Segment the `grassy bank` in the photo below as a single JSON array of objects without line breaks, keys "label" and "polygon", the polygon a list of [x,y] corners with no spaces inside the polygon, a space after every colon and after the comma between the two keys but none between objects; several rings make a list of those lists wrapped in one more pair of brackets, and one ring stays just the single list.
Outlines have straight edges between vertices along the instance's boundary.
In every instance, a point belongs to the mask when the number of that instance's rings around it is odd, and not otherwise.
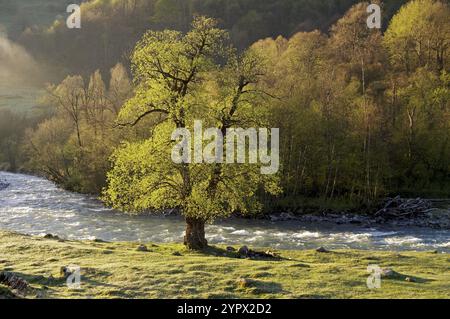
[{"label": "grassy bank", "polygon": [[[278,251],[283,259],[278,261],[238,259],[234,254],[217,247],[206,253],[187,252],[182,245],[159,245],[147,244],[148,252],[137,251],[138,243],[108,243],[88,241],[61,241],[27,236],[0,231],[0,271],[12,272],[27,280],[35,290],[27,297],[58,298],[450,298],[450,255],[427,252],[383,252],[344,250],[326,253],[311,251]],[[368,274],[366,269],[369,264],[377,264],[384,268],[390,268],[402,275],[389,279],[383,279],[381,289],[369,290],[366,285]],[[80,265],[82,274],[80,290],[69,290],[60,274],[60,268],[71,264]],[[0,284],[0,295],[9,295],[8,289]]]}]

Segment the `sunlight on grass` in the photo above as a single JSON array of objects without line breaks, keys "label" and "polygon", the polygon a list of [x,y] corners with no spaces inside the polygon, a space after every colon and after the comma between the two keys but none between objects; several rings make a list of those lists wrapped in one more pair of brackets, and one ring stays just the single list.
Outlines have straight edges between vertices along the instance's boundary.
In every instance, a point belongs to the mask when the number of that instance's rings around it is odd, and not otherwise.
[{"label": "sunlight on grass", "polygon": [[[182,245],[174,244],[155,245],[147,244],[148,252],[137,251],[138,243],[100,243],[89,241],[58,241],[4,232],[0,232],[0,270],[13,272],[27,280],[36,291],[28,296],[33,298],[38,294],[44,298],[450,298],[450,280],[449,255],[430,252],[384,252],[340,250],[328,253],[319,253],[315,251],[279,251],[282,261],[240,259],[233,252],[228,252],[220,247],[201,253],[187,251]],[[382,279],[382,289],[370,290],[366,287],[367,265],[376,263],[384,268],[392,268],[403,276],[418,279],[410,283],[403,278]],[[69,290],[60,274],[60,267],[75,264],[81,267],[81,290]],[[0,292],[5,296],[8,290],[2,286]]]}]

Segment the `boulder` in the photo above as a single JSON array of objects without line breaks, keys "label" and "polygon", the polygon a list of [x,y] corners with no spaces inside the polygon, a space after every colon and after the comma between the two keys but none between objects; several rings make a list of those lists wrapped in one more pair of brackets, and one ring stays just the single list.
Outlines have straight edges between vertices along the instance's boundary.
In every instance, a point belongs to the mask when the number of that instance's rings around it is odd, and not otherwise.
[{"label": "boulder", "polygon": [[149,251],[147,247],[148,246],[146,246],[142,244],[138,246],[136,250],[140,252],[147,252]]},{"label": "boulder", "polygon": [[238,253],[239,255],[244,256],[248,256],[250,250],[249,249],[247,246],[241,246],[243,247],[239,248]]},{"label": "boulder", "polygon": [[264,252],[256,251],[250,249],[246,246],[242,246],[238,251],[238,254],[243,258],[262,259],[280,259],[280,258],[275,252],[269,251]]},{"label": "boulder", "polygon": [[45,236],[44,234],[44,239],[59,240],[61,239],[57,236],[52,234],[46,234]]},{"label": "boulder", "polygon": [[401,277],[401,275],[395,271],[391,269],[387,268],[386,269],[382,269],[381,276],[382,278],[391,279],[396,279],[400,277]]},{"label": "boulder", "polygon": [[323,247],[318,247],[320,248],[316,249],[316,252],[323,253],[327,253],[331,252],[329,251]]},{"label": "boulder", "polygon": [[5,182],[0,182],[0,191],[4,190],[10,186],[10,184]]}]

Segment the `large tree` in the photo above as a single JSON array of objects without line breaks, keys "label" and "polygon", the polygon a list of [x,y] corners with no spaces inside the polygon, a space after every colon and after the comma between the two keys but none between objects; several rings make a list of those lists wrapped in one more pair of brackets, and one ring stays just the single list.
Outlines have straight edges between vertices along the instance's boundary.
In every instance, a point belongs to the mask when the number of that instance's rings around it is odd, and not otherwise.
[{"label": "large tree", "polygon": [[[275,175],[262,175],[259,164],[228,165],[223,163],[224,155],[212,149],[195,164],[173,162],[171,155],[176,142],[171,140],[174,129],[192,129],[196,120],[201,120],[204,128],[213,128],[227,137],[228,128],[236,127],[245,128],[264,125],[265,113],[261,102],[266,96],[257,86],[263,71],[263,64],[260,57],[252,51],[239,54],[228,44],[228,34],[217,27],[214,19],[197,16],[192,25],[192,30],[186,34],[177,31],[147,32],[137,45],[132,56],[132,66],[136,88],[135,94],[124,106],[119,115],[118,124],[124,126],[135,126],[146,118],[152,118],[151,125],[152,134],[149,139],[125,144],[116,151],[113,157],[114,166],[108,175],[109,184],[104,193],[104,200],[114,207],[128,212],[137,213],[147,210],[155,211],[177,207],[186,219],[185,245],[191,249],[202,249],[206,247],[205,224],[219,217],[226,217],[237,211],[244,214],[257,212],[261,207],[256,198],[257,191],[263,190],[273,193],[280,192]],[[204,147],[206,143],[200,142],[200,148]],[[192,151],[193,157],[200,155]],[[192,145],[199,143],[197,138]]]}]

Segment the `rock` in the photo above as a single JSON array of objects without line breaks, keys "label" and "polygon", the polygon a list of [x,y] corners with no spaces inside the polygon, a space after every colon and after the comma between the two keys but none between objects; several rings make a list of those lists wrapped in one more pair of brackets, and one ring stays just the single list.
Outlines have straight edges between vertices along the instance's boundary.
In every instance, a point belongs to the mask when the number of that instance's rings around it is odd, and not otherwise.
[{"label": "rock", "polygon": [[0,182],[0,191],[4,190],[10,186],[10,184],[5,182]]},{"label": "rock", "polygon": [[225,249],[229,252],[234,252],[237,250],[233,247],[230,246]]},{"label": "rock", "polygon": [[59,240],[61,240],[58,236],[50,234],[46,234],[44,237],[44,239]]},{"label": "rock", "polygon": [[296,218],[292,213],[288,212],[286,213],[281,213],[280,215],[280,219],[284,221],[293,220],[297,219]]},{"label": "rock", "polygon": [[273,215],[275,214],[269,215],[269,219],[274,222],[279,221],[283,221],[296,220],[297,218],[293,213],[289,212],[284,212],[278,215]]},{"label": "rock", "polygon": [[108,242],[101,239],[95,238],[93,241],[96,243],[106,243]]},{"label": "rock", "polygon": [[[46,295],[45,291],[38,291],[36,294],[36,298],[39,299],[44,299]],[[43,287],[44,290],[48,290],[48,287]]]},{"label": "rock", "polygon": [[279,258],[279,255],[276,253],[269,250],[264,253],[265,255],[265,257]]},{"label": "rock", "polygon": [[329,251],[323,247],[318,247],[320,248],[316,249],[316,252],[323,253],[327,253],[331,252]]},{"label": "rock", "polygon": [[171,254],[174,256],[181,256],[183,255],[179,252],[175,252]]},{"label": "rock", "polygon": [[30,288],[29,283],[24,279],[11,272],[0,272],[0,284],[2,284],[11,288],[11,289],[15,290],[20,294],[25,296]]},{"label": "rock", "polygon": [[136,250],[140,252],[147,252],[149,251],[147,247],[148,246],[146,246],[142,244],[138,246]]},{"label": "rock", "polygon": [[239,254],[243,256],[248,256],[250,250],[249,249],[247,246],[241,246],[243,247],[239,248],[238,253]]},{"label": "rock", "polygon": [[383,278],[392,279],[399,278],[401,275],[395,271],[391,269],[387,268],[386,269],[382,269],[381,276]]},{"label": "rock", "polygon": [[276,253],[269,251],[265,252],[255,251],[250,249],[246,246],[242,246],[238,251],[239,256],[242,258],[262,259],[280,259],[280,258]]},{"label": "rock", "polygon": [[275,222],[280,220],[278,216],[272,215],[270,215],[268,216],[270,221]]}]

